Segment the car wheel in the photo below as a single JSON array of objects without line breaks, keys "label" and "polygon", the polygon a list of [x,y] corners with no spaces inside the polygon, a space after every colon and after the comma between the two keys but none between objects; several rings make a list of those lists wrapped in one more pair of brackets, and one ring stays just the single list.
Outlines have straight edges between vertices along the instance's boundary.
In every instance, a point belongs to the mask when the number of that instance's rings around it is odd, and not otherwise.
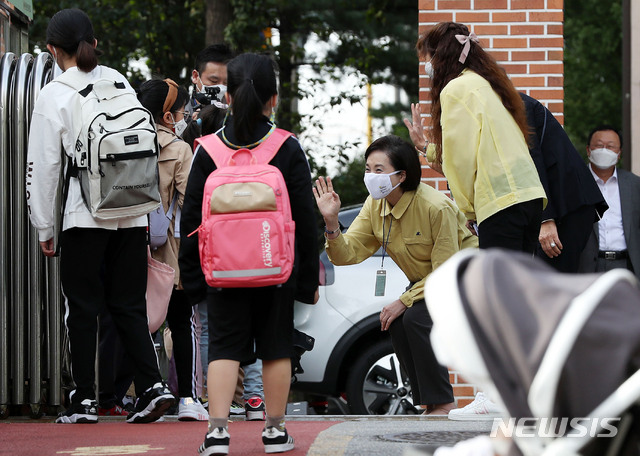
[{"label": "car wheel", "polygon": [[407,377],[401,370],[399,362],[393,351],[392,343],[387,339],[378,342],[364,351],[355,363],[348,376],[346,386],[347,399],[352,413],[364,415],[392,415],[417,414],[412,402],[411,386]]}]

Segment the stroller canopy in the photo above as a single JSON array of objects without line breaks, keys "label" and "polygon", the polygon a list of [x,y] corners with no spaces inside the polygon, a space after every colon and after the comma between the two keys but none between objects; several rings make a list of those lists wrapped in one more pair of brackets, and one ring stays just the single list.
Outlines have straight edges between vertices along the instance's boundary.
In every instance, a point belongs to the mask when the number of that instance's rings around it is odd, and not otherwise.
[{"label": "stroller canopy", "polygon": [[[482,387],[497,402],[503,404],[511,417],[587,417],[624,382],[640,368],[640,295],[635,277],[627,270],[615,270],[605,274],[563,274],[555,271],[542,262],[520,253],[497,249],[482,251],[468,249],[457,254],[432,274],[425,286],[426,302],[434,322],[432,340],[436,354],[441,362],[459,370],[470,380]],[[637,398],[629,397],[627,407]]]}]

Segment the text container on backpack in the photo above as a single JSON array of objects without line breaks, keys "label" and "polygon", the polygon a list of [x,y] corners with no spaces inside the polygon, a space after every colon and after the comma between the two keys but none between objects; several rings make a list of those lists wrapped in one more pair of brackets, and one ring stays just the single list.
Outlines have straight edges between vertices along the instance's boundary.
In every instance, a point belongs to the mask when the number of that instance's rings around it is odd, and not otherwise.
[{"label": "text container on backpack", "polygon": [[[258,287],[282,284],[290,277],[294,262],[295,240],[295,224],[292,218],[288,191],[282,174],[278,168],[268,164],[291,134],[277,128],[264,142],[254,149],[231,150],[215,135],[210,135],[197,140],[213,159],[217,167],[209,176],[205,182],[202,211],[202,222],[198,230],[201,267],[209,286],[225,288],[232,287]],[[247,163],[239,164],[242,159]]]},{"label": "text container on backpack", "polygon": [[74,88],[78,92],[81,117],[74,117],[74,124],[75,148],[72,154],[72,165],[76,168],[84,202],[94,218],[101,220],[118,219],[145,215],[157,208],[161,201],[158,186],[158,146],[155,125],[151,114],[138,101],[134,91],[122,82],[107,78],[91,81],[80,73],[67,71],[54,80]]}]

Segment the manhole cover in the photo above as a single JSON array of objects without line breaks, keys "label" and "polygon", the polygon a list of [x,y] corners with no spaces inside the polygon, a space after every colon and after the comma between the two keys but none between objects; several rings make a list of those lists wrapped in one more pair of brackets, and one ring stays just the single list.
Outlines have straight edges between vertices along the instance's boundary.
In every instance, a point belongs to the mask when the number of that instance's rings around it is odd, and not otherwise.
[{"label": "manhole cover", "polygon": [[487,432],[463,431],[432,431],[428,432],[420,432],[396,434],[387,434],[378,436],[379,440],[403,443],[422,444],[445,446],[453,446],[458,442],[476,437],[482,435],[487,435]]}]

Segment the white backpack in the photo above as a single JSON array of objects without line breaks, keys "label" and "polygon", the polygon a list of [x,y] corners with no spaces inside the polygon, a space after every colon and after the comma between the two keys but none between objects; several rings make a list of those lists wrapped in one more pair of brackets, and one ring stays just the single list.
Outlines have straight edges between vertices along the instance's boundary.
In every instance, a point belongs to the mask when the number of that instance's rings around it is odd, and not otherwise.
[{"label": "white backpack", "polygon": [[67,71],[52,81],[62,83],[75,89],[78,93],[80,109],[74,111],[74,124],[75,150],[71,152],[72,159],[67,174],[78,177],[84,202],[94,218],[101,220],[135,217],[148,214],[159,206],[161,200],[158,187],[158,147],[156,131],[152,115],[140,104],[133,89],[118,79],[109,76],[110,69],[101,67],[107,76],[93,81],[80,71]]}]

